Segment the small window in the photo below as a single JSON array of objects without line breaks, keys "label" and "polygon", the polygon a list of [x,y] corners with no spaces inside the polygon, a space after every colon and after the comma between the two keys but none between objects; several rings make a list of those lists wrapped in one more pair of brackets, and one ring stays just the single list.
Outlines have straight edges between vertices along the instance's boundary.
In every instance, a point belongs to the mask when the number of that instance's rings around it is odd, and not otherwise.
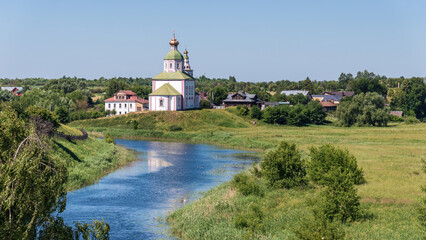
[{"label": "small window", "polygon": [[121,114],[121,112],[118,113]]},{"label": "small window", "polygon": [[119,108],[121,108],[121,104],[119,104]]},{"label": "small window", "polygon": [[179,63],[177,63],[177,68],[179,68]]},{"label": "small window", "polygon": [[127,104],[124,104],[125,109],[127,106]]},{"label": "small window", "polygon": [[111,104],[108,104],[108,108],[111,108]]},{"label": "small window", "polygon": [[132,104],[130,104],[130,108],[132,108]]},{"label": "small window", "polygon": [[114,109],[116,106],[116,104],[114,104]]},{"label": "small window", "polygon": [[141,111],[141,107],[137,107],[137,111]]},{"label": "small window", "polygon": [[172,63],[170,63],[170,68],[172,68]]},{"label": "small window", "polygon": [[161,98],[160,103],[160,107],[163,107],[163,100]]}]

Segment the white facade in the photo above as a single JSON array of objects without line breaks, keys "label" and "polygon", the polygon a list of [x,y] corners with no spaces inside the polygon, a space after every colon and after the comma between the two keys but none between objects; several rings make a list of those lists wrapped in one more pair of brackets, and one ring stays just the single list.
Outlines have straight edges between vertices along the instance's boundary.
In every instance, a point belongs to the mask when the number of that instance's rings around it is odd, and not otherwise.
[{"label": "white facade", "polygon": [[131,102],[125,102],[116,101],[112,102],[106,102],[105,105],[105,110],[111,110],[109,111],[115,110],[117,115],[130,113],[128,112],[135,112],[136,110],[136,103],[135,101]]}]

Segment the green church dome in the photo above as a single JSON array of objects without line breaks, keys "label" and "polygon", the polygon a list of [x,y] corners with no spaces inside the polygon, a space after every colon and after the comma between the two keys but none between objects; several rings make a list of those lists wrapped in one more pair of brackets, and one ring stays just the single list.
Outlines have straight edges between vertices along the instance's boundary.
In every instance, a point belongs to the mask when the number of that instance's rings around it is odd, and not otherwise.
[{"label": "green church dome", "polygon": [[183,58],[182,54],[177,50],[172,50],[168,52],[164,59],[165,60],[182,60]]}]

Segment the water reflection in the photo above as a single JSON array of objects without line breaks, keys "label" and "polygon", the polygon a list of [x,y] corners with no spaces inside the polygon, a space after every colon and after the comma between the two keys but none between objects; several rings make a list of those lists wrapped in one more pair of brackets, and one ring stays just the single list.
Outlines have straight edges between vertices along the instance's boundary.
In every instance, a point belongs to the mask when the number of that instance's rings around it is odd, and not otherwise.
[{"label": "water reflection", "polygon": [[67,209],[62,215],[66,222],[81,221],[104,218],[111,226],[110,239],[144,239],[167,238],[167,227],[157,219],[164,218],[168,212],[181,207],[197,197],[199,192],[204,192],[217,185],[228,180],[243,167],[249,167],[253,160],[237,160],[232,154],[245,152],[233,150],[222,149],[211,146],[180,143],[122,140],[116,139],[117,143],[140,152],[140,161],[135,162],[124,168],[118,170],[101,179],[98,183],[69,193],[67,199]]}]

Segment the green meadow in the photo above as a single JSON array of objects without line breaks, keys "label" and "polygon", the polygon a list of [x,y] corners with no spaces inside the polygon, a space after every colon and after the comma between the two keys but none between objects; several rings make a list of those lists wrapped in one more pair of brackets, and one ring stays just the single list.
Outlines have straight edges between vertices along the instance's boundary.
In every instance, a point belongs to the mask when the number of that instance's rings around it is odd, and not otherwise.
[{"label": "green meadow", "polygon": [[[95,135],[101,136],[106,133],[119,138],[147,139],[184,141],[196,143],[209,143],[230,148],[248,149],[261,152],[276,146],[282,140],[295,143],[302,152],[302,156],[307,160],[310,147],[329,143],[347,150],[356,157],[358,164],[363,170],[367,183],[356,187],[361,198],[361,206],[371,215],[366,219],[341,226],[347,239],[424,239],[425,231],[421,228],[416,208],[423,194],[420,187],[426,183],[425,175],[422,170],[422,160],[426,160],[426,123],[408,125],[403,123],[392,123],[387,127],[336,127],[331,124],[318,126],[314,125],[302,127],[268,125],[261,122],[255,125],[251,119],[238,116],[233,109],[228,110],[201,110],[181,112],[151,112],[77,121],[69,124],[74,127],[83,128]],[[234,239],[249,238],[272,239],[297,239],[297,230],[300,226],[299,221],[309,215],[310,203],[309,199],[313,199],[319,191],[314,187],[291,190],[267,190],[264,197],[250,196],[243,196],[234,189],[230,183],[225,183],[209,191],[200,199],[171,214],[168,219],[173,234],[184,239]],[[250,235],[244,230],[236,228],[233,222],[234,217],[253,203],[259,204],[264,214],[263,222],[265,231]],[[260,184],[266,187],[260,178]]]}]

